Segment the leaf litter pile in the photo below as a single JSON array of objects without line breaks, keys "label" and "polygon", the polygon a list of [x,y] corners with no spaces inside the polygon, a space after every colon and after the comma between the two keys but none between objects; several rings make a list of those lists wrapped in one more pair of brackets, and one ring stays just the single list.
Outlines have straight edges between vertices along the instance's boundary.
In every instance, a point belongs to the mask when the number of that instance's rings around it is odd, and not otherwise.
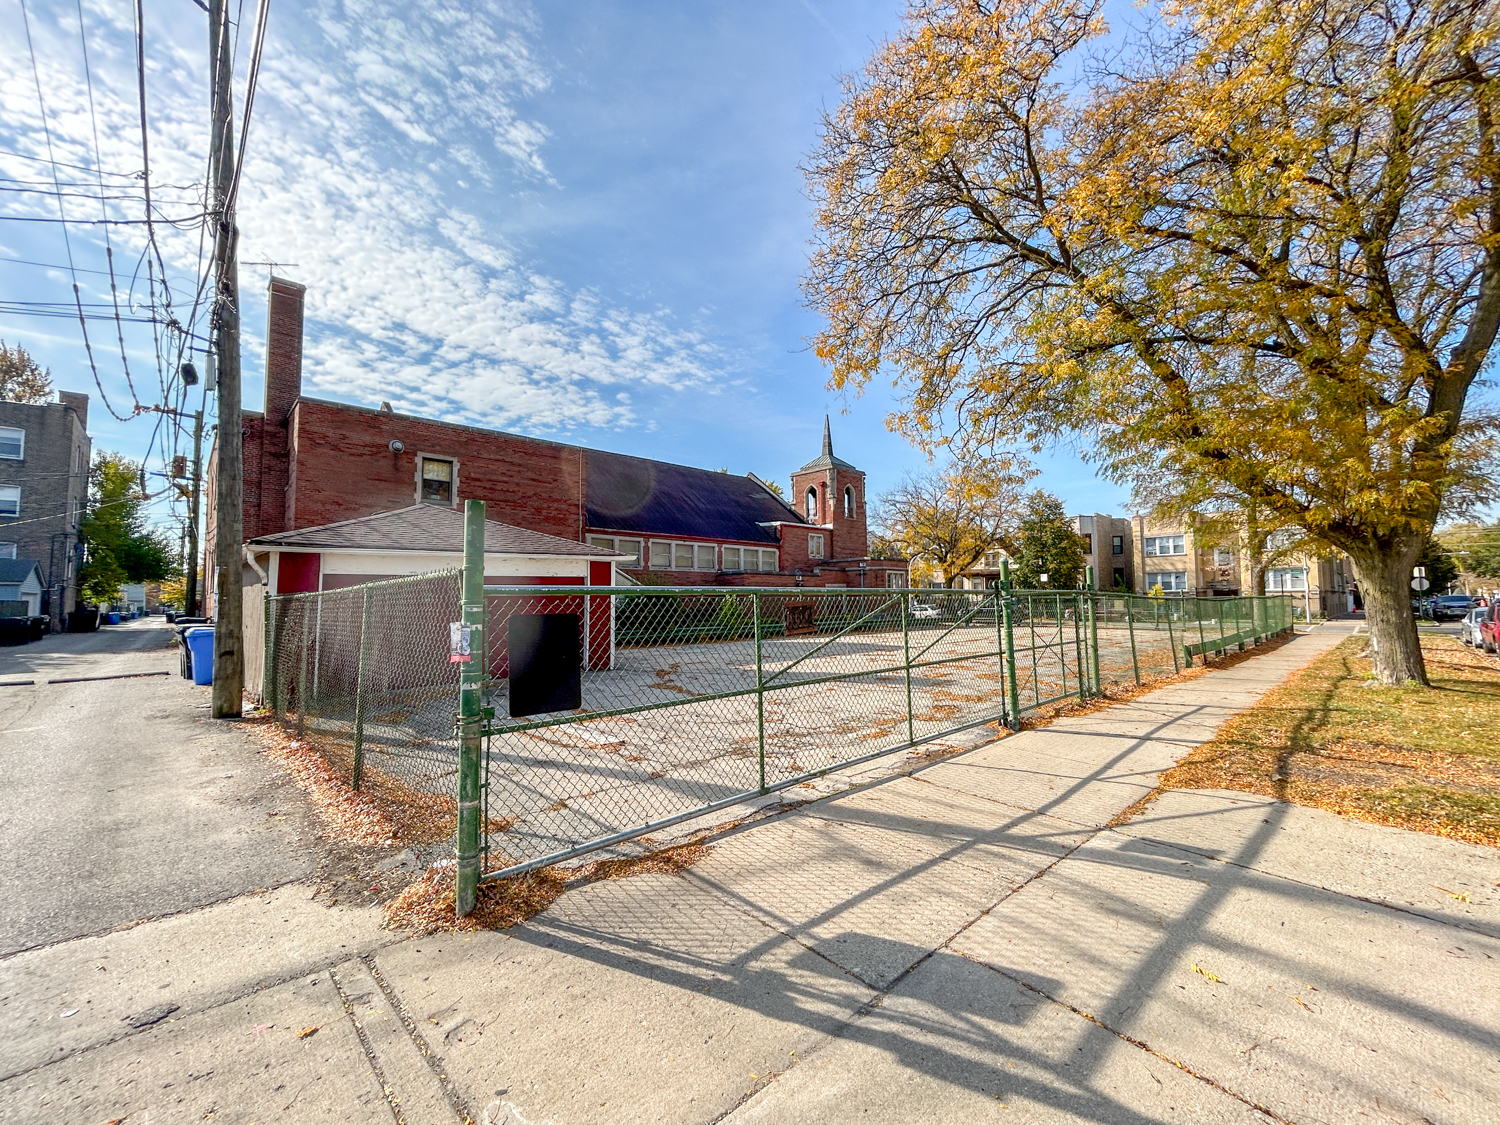
[{"label": "leaf litter pile", "polygon": [[1364,637],[1351,638],[1312,662],[1249,709],[1230,719],[1212,740],[1192,752],[1162,778],[1160,787],[1226,789],[1274,797],[1369,822],[1429,833],[1471,843],[1500,846],[1500,663],[1445,636],[1424,634],[1421,641],[1432,687],[1369,688],[1370,661],[1363,656]]},{"label": "leaf litter pile", "polygon": [[565,891],[585,884],[648,874],[679,875],[707,855],[710,846],[699,836],[686,842],[633,857],[607,859],[572,868],[547,868],[479,885],[475,909],[465,917],[456,916],[454,905],[455,865],[451,862],[435,865],[385,905],[385,925],[392,929],[410,929],[417,937],[440,932],[473,932],[482,929],[502,929],[513,926],[548,908]]}]

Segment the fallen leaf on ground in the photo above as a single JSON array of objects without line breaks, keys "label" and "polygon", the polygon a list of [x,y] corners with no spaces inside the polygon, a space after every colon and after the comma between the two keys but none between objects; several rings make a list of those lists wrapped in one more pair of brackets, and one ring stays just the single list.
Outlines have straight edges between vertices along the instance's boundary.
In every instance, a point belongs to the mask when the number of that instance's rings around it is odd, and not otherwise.
[{"label": "fallen leaf on ground", "polygon": [[303,1039],[307,1038],[317,1033],[320,1029],[318,1025],[303,1028],[298,1034],[298,1038]]},{"label": "fallen leaf on ground", "polygon": [[1454,899],[1460,902],[1467,903],[1471,902],[1470,895],[1466,892],[1456,892],[1437,885],[1432,885],[1437,889],[1442,891]]},{"label": "fallen leaf on ground", "polygon": [[251,1030],[255,1034],[259,1034],[266,1030],[271,1029],[274,1025],[270,1023],[266,1023],[264,1024],[258,1025]]},{"label": "fallen leaf on ground", "polygon": [[1194,963],[1190,965],[1191,970],[1198,973],[1211,982],[1219,983],[1223,983],[1222,978]]}]

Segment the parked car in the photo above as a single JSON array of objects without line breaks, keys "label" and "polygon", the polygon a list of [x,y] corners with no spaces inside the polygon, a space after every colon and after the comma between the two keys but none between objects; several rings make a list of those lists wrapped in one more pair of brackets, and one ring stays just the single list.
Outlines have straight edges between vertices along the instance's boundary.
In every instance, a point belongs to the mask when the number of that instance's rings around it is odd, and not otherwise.
[{"label": "parked car", "polygon": [[1459,635],[1460,639],[1463,644],[1477,648],[1481,645],[1480,624],[1489,607],[1480,606],[1472,609],[1460,620]]},{"label": "parked car", "polygon": [[1490,653],[1500,653],[1500,604],[1493,604],[1485,609],[1480,621],[1480,648],[1484,651]]},{"label": "parked car", "polygon": [[1435,621],[1449,621],[1462,620],[1475,605],[1475,601],[1470,595],[1443,595],[1431,599],[1428,615]]}]

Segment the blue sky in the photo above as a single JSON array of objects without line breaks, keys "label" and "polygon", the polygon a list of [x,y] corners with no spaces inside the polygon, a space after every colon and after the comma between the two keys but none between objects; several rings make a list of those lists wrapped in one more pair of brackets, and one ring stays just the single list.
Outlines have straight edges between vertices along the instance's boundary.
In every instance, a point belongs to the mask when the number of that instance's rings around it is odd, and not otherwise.
[{"label": "blue sky", "polygon": [[[883,492],[924,459],[882,424],[893,402],[886,387],[849,400],[825,390],[825,373],[804,342],[818,327],[797,290],[811,226],[799,162],[816,142],[821,111],[837,102],[840,74],[853,70],[898,26],[901,0],[746,0],[716,4],[611,0],[455,5],[419,2],[273,5],[241,196],[242,260],[281,262],[280,273],[309,285],[305,388],[312,395],[398,409],[779,480],[817,453],[824,410],[834,413],[835,446]],[[141,165],[132,30],[125,5],[84,4],[94,112],[91,117],[75,6],[30,0],[27,7],[55,158],[87,167],[100,166],[127,175]],[[153,178],[163,212],[184,217],[197,211],[206,149],[205,18],[189,0],[146,3]],[[119,423],[98,406],[76,319],[17,316],[0,310],[0,338],[23,343],[52,368],[57,386],[94,391],[96,443],[139,457],[164,445],[149,417]],[[46,155],[19,0],[0,0],[13,9],[0,24],[5,57],[23,64],[0,76],[0,151]],[[1043,458],[1041,481],[1075,511],[1125,511],[1127,498],[1067,452]],[[260,407],[266,266],[243,266],[246,407]],[[65,265],[67,251],[59,224],[0,221],[0,257]],[[0,260],[0,300],[72,301],[69,272]],[[189,304],[197,268],[197,232],[157,227],[178,307]],[[101,381],[121,412],[131,401],[111,320],[89,324]],[[148,327],[127,324],[125,349],[143,402],[159,401],[154,341]],[[1,187],[50,187],[48,166],[0,153]],[[100,228],[69,227],[75,265],[105,269]],[[0,214],[55,219],[55,197],[4,192]],[[111,216],[140,218],[138,182],[110,176]],[[117,265],[140,257],[142,229],[111,227]],[[107,276],[79,273],[85,301],[110,302]],[[99,217],[97,200],[66,198],[69,217]],[[252,0],[236,73],[243,78]]]}]

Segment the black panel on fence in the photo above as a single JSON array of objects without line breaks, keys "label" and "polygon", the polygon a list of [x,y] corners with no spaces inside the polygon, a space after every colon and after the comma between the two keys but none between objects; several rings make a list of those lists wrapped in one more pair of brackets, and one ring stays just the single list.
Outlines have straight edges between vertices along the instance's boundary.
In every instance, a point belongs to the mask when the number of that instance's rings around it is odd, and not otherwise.
[{"label": "black panel on fence", "polygon": [[515,718],[581,708],[581,615],[574,613],[512,615],[508,620],[509,714]]}]

